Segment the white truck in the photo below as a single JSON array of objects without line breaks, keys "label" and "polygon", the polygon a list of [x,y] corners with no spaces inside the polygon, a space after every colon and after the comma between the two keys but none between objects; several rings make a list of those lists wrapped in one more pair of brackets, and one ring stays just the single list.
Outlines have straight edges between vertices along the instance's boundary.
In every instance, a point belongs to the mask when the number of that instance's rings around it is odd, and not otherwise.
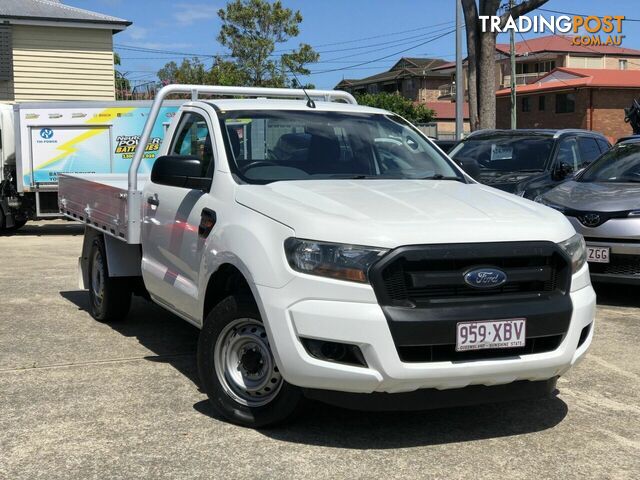
[{"label": "white truck", "polygon": [[476,183],[408,122],[390,112],[358,105],[349,93],[333,91],[171,85],[159,91],[140,139],[143,146],[165,97],[171,94],[192,92],[192,100],[184,103],[170,125],[165,142],[149,176],[138,174],[142,151],[138,149],[127,175],[60,175],[60,212],[87,225],[80,261],[83,285],[89,290],[91,316],[100,321],[116,321],[126,317],[132,293],[149,296],[156,303],[200,328],[197,361],[201,383],[216,410],[234,423],[260,428],[292,417],[304,396],[357,409],[416,409],[546,395],[555,389],[556,379],[585,355],[593,336],[595,297],[585,259],[585,243],[562,214],[539,204]]},{"label": "white truck", "polygon": [[[42,219],[59,217],[57,194],[57,178],[60,173],[102,173],[127,172],[141,131],[151,107],[151,101],[118,101],[106,102],[69,101],[55,102],[0,104],[0,233],[14,231],[22,226],[30,219]],[[154,127],[145,151],[141,169],[148,172],[160,148],[166,128],[181,102],[173,101],[165,103]]]}]

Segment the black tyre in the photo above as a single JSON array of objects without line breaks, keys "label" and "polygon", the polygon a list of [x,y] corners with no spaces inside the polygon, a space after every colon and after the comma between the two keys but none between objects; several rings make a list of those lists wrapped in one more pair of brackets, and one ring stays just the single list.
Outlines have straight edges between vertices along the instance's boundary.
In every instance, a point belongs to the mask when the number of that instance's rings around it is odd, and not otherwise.
[{"label": "black tyre", "polygon": [[205,320],[199,338],[197,357],[199,374],[202,385],[216,411],[235,424],[255,428],[272,426],[292,418],[298,410],[302,400],[302,393],[299,388],[287,383],[282,377],[272,355],[267,335],[255,303],[250,296],[233,295],[226,298],[213,308]]},{"label": "black tyre", "polygon": [[129,312],[131,301],[132,293],[128,278],[111,278],[109,274],[103,236],[94,238],[89,259],[89,312],[94,319],[103,322],[112,322],[124,319]]},{"label": "black tyre", "polygon": [[13,232],[23,227],[27,222],[26,218],[22,220],[14,220],[14,225],[8,229],[8,230]]}]

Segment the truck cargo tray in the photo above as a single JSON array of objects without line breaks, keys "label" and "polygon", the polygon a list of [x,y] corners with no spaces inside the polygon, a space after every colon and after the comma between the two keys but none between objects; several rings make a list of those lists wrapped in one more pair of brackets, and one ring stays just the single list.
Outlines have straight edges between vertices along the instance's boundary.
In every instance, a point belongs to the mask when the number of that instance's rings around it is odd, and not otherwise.
[{"label": "truck cargo tray", "polygon": [[[128,234],[127,187],[127,174],[60,174],[59,179],[59,192],[58,197],[60,212],[68,218],[82,222],[107,234],[129,243],[141,243],[139,238],[130,239]],[[138,179],[139,190],[135,193],[141,197],[141,191],[149,177],[140,175]],[[142,212],[136,218],[142,218]]]}]

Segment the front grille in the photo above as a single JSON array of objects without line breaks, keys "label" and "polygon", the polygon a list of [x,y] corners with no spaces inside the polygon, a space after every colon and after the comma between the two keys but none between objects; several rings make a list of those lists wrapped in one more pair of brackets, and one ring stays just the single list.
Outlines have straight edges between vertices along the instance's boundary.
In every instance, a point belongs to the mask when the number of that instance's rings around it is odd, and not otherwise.
[{"label": "front grille", "polygon": [[596,274],[614,275],[629,276],[640,276],[640,256],[634,255],[630,255],[610,254],[610,263],[590,263],[589,266],[590,272]]},{"label": "front grille", "polygon": [[[422,307],[449,302],[470,301],[487,301],[498,299],[538,296],[555,292],[563,292],[567,285],[567,262],[558,251],[547,252],[534,249],[530,251],[519,249],[510,251],[506,246],[502,252],[496,244],[484,244],[487,246],[466,249],[453,248],[457,251],[448,251],[446,246],[429,246],[419,253],[412,251],[410,255],[399,255],[392,261],[385,265],[377,279],[378,283],[374,284],[383,305]],[[507,282],[496,288],[478,289],[465,283],[464,274],[474,268],[493,267],[502,270],[507,276]],[[486,250],[487,254],[483,255],[482,250]]]},{"label": "front grille", "polygon": [[455,344],[437,345],[402,346],[397,348],[401,361],[409,363],[420,362],[459,361],[463,361],[504,358],[552,351],[558,348],[563,338],[562,334],[535,338],[527,338],[525,346],[517,348],[491,349],[457,352],[455,349]]},{"label": "front grille", "polygon": [[[490,243],[409,246],[393,250],[371,268],[369,278],[386,318],[401,362],[461,361],[510,357],[551,351],[557,349],[569,328],[573,305],[569,294],[571,271],[568,257],[553,242],[504,242]],[[508,319],[525,317],[527,334],[525,347],[455,352],[457,322]],[[467,272],[487,268],[499,269],[506,274],[506,281],[498,287],[482,289],[468,285],[464,280]]]}]

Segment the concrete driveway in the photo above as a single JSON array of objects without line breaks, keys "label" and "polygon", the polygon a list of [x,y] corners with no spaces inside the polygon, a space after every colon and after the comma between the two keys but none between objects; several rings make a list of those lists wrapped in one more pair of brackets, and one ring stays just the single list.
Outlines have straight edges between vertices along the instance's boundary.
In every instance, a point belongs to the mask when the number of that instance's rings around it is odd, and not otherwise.
[{"label": "concrete driveway", "polygon": [[127,321],[111,326],[94,322],[85,310],[88,296],[77,289],[76,262],[82,242],[82,227],[62,221],[31,224],[12,237],[0,237],[0,479],[73,478],[332,478],[640,478],[640,289],[601,288],[594,344],[586,360],[560,381],[557,398],[535,402],[510,403],[415,413],[368,414],[313,404],[296,424],[260,432],[229,425],[214,415],[198,385],[194,356],[198,330],[150,303],[137,300]]}]

